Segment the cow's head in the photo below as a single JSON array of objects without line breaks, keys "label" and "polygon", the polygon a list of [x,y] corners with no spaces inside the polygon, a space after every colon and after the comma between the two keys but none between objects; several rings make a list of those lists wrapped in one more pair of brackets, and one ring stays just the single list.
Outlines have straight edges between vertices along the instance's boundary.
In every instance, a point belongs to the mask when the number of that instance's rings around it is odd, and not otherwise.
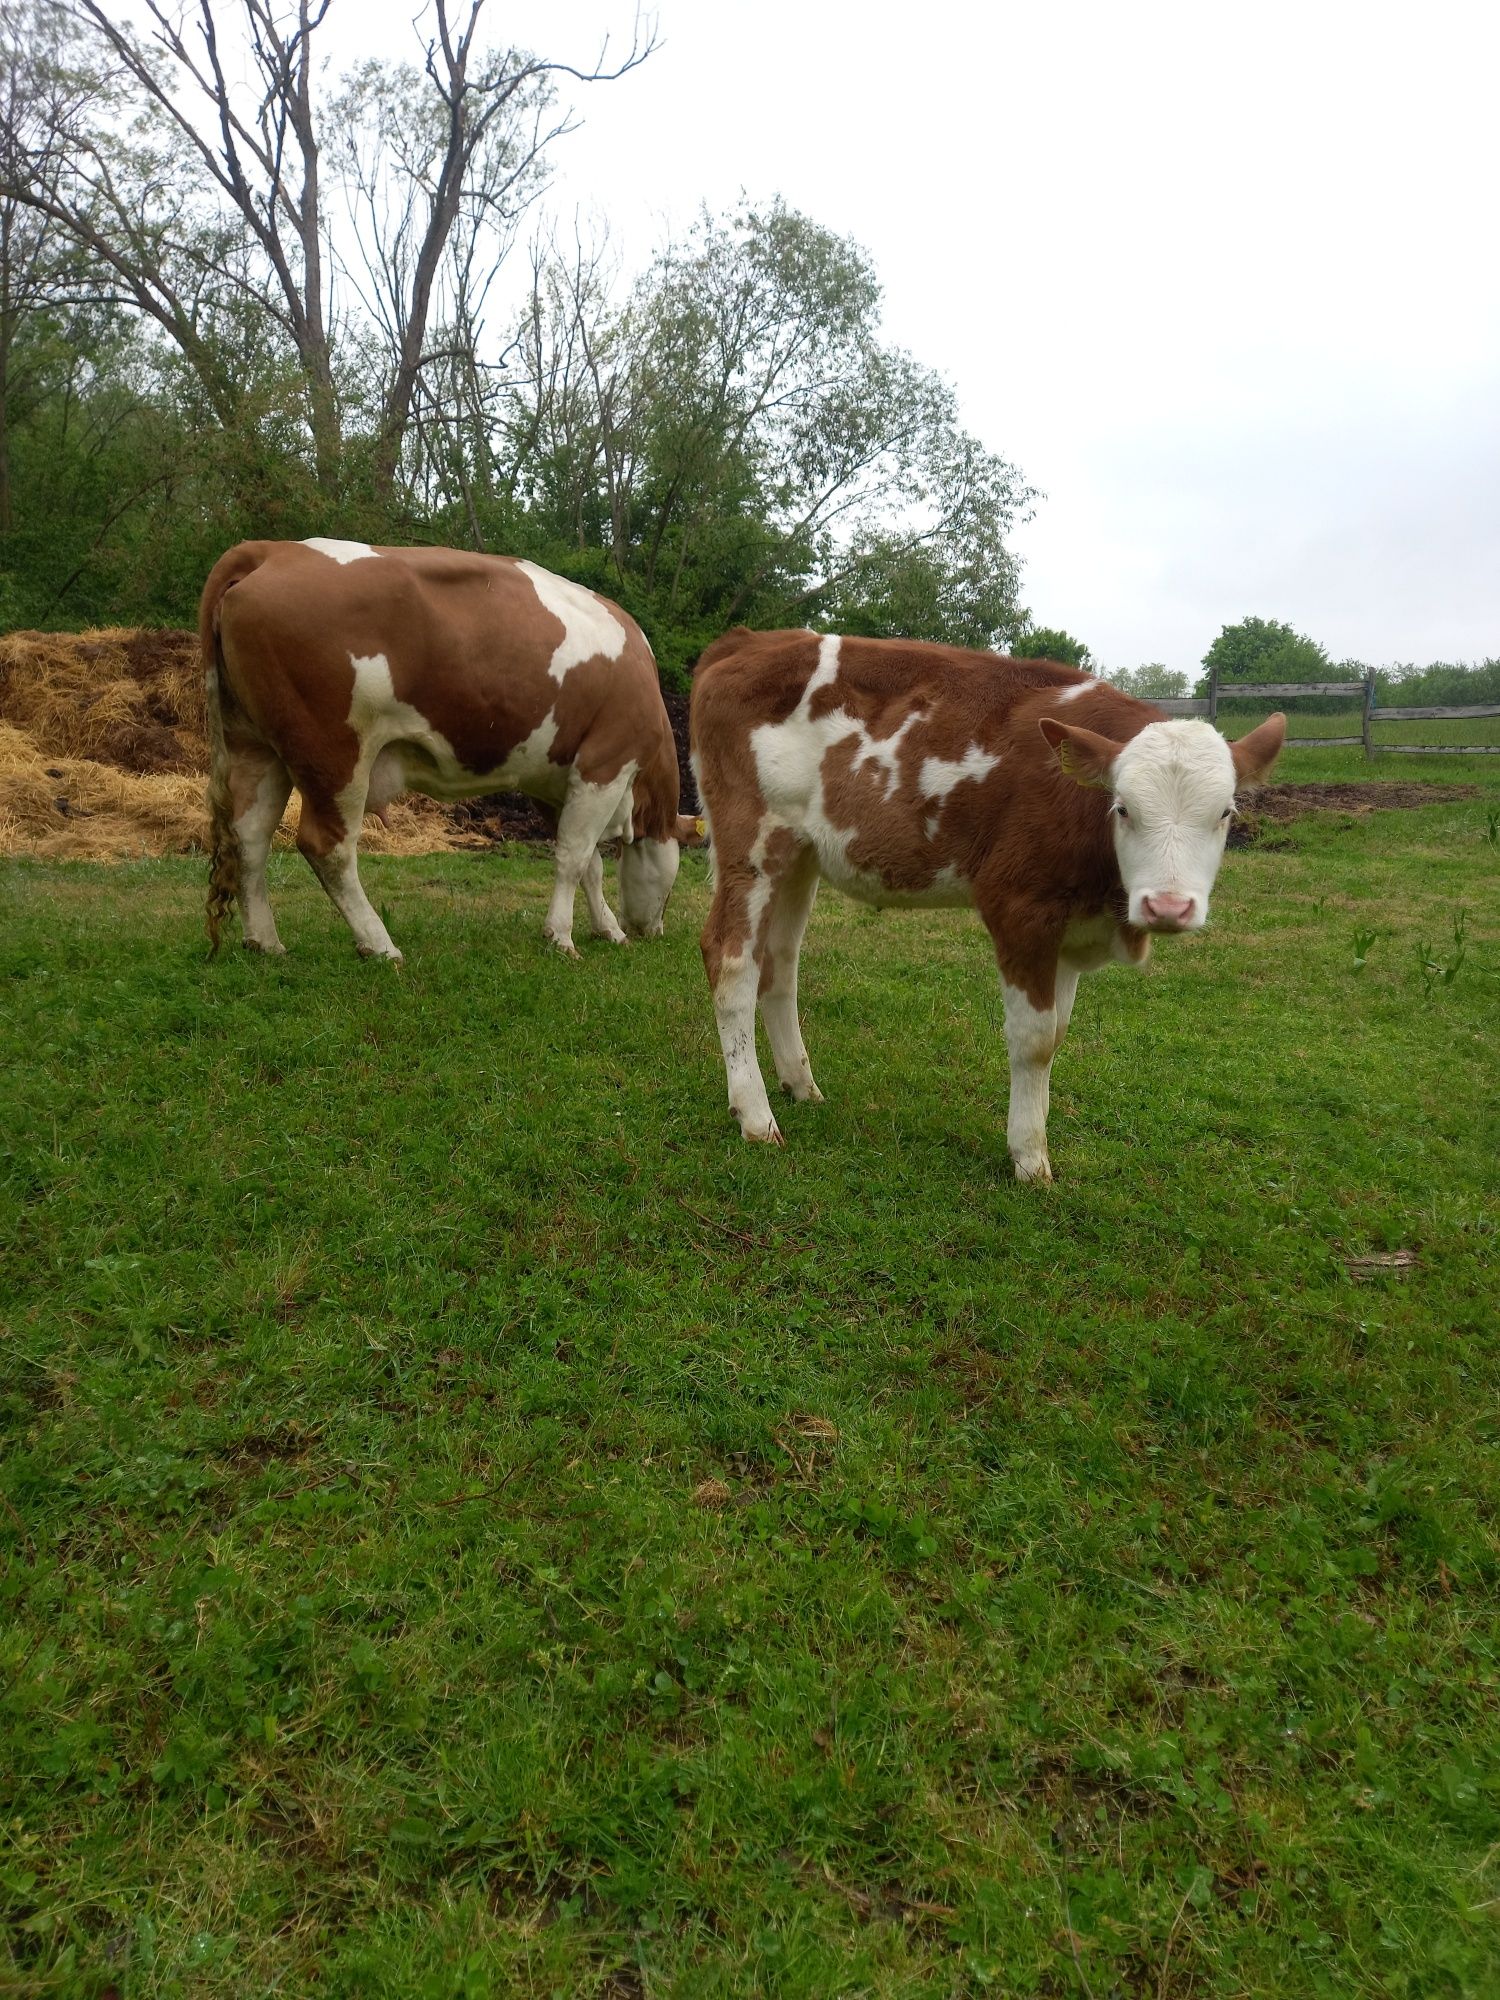
[{"label": "cow's head", "polygon": [[665,910],[678,872],[680,849],[678,838],[657,839],[641,835],[622,844],[619,862],[619,880],[622,923],[631,937],[657,937],[663,934]]},{"label": "cow's head", "polygon": [[1123,744],[1079,726],[1044,717],[1039,726],[1064,771],[1078,782],[1109,789],[1113,838],[1131,924],[1152,932],[1188,931],[1202,928],[1224,848],[1237,787],[1266,777],[1285,738],[1285,716],[1278,712],[1233,744],[1200,720],[1170,720],[1150,724]]}]

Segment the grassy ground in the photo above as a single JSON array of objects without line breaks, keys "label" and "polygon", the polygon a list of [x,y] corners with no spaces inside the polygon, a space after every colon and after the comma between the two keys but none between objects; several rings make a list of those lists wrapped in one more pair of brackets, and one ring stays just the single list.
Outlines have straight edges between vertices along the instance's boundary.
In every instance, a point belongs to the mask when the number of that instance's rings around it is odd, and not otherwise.
[{"label": "grassy ground", "polygon": [[[1151,972],[1086,980],[1053,1091],[1053,1190],[1007,1178],[998,991],[974,920],[819,906],[803,974],[809,1045],[828,1105],[785,1112],[786,1152],[746,1148],[734,1134],[694,942],[706,895],[693,857],[662,944],[559,963],[539,947],[547,868],[526,855],[369,863],[408,968],[363,965],[295,855],[273,864],[288,961],[201,960],[199,866],[8,866],[0,877],[7,1160],[1,1235],[0,1991],[20,1995],[1082,1995],[1492,1995],[1499,1991],[1495,1269],[1500,856],[1480,801],[1298,826],[1226,861],[1211,933],[1160,949]],[[1309,752],[1289,776],[1360,776],[1358,762]],[[1431,778],[1469,777],[1462,759],[1410,760]]]}]

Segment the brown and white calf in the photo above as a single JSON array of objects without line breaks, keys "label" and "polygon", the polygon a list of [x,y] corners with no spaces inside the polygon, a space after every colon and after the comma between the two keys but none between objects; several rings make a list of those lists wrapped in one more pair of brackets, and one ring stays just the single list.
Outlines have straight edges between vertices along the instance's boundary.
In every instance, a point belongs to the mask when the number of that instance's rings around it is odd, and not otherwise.
[{"label": "brown and white calf", "polygon": [[820,878],[872,906],[974,905],[992,935],[1002,977],[1011,1089],[1007,1140],[1020,1179],[1051,1179],[1046,1132],[1051,1061],[1067,1030],[1080,974],[1109,962],[1142,963],[1154,932],[1195,931],[1205,922],[1238,784],[1265,776],[1284,741],[1285,718],[1276,714],[1233,745],[1202,721],[1174,719],[1071,668],[913,642],[736,630],[707,649],[695,674],[691,710],[692,759],[712,842],[716,891],[701,943],[727,1069],[730,1105],[746,1138],[781,1142],[755,1051],[757,999],[780,1082],[798,1100],[820,1101],[797,1019],[799,950]]},{"label": "brown and white calf", "polygon": [[[545,936],[570,955],[576,886],[583,883],[593,932],[619,943],[632,933],[658,936],[679,861],[678,765],[653,657],[641,630],[617,605],[525,561],[439,548],[401,548],[319,538],[303,542],[246,542],[220,558],[205,586],[199,613],[213,759],[209,793],[212,835],[209,929],[214,948],[231,902],[238,897],[245,945],[265,952],[282,952],[266,888],[270,843],[295,785],[302,798],[297,844],[353,932],[361,956],[402,957],[360,884],[356,859],[362,819],[410,789],[445,801],[498,790],[523,792],[557,811],[556,872]],[[619,872],[623,929],[605,900],[599,842],[621,838]]]}]

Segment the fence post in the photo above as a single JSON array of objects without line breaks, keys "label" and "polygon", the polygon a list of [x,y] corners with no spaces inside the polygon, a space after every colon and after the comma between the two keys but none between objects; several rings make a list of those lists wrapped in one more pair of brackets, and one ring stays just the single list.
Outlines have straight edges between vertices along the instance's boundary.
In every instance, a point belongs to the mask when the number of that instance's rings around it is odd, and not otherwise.
[{"label": "fence post", "polygon": [[1218,670],[1216,666],[1210,669],[1208,696],[1208,712],[1207,719],[1211,725],[1216,726],[1218,709]]},{"label": "fence post", "polygon": [[1367,761],[1373,760],[1375,753],[1372,737],[1373,714],[1375,702],[1375,672],[1373,666],[1367,668],[1364,690],[1362,717],[1362,732],[1364,756]]}]

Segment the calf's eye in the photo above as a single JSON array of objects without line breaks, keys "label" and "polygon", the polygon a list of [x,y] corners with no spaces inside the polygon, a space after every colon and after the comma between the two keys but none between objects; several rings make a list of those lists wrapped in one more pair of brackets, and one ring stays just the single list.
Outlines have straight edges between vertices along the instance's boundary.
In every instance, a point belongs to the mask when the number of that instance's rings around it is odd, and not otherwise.
[{"label": "calf's eye", "polygon": [[1122,803],[1116,803],[1113,808],[1114,813],[1123,820],[1128,820],[1129,814],[1126,806]]}]

